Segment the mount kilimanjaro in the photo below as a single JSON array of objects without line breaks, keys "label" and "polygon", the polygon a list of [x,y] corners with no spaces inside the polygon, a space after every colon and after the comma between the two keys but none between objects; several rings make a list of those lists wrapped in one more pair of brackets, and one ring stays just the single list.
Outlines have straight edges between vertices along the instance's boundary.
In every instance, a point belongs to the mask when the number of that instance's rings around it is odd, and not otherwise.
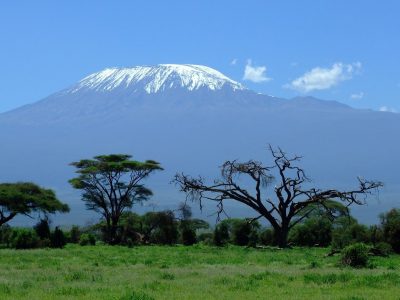
[{"label": "mount kilimanjaro", "polygon": [[[160,161],[165,170],[149,180],[148,184],[154,191],[153,201],[162,209],[175,207],[184,197],[169,183],[174,173],[182,171],[194,175],[199,174],[211,179],[218,176],[218,166],[228,159],[256,159],[268,162],[267,143],[278,146],[290,153],[303,155],[302,165],[317,186],[347,188],[355,185],[357,176],[383,181],[385,186],[378,199],[371,201],[367,206],[354,209],[355,214],[365,222],[374,222],[378,213],[397,205],[396,198],[400,191],[400,183],[398,179],[400,142],[396,137],[400,128],[400,114],[355,109],[335,101],[327,101],[309,97],[300,97],[288,100],[257,93],[211,68],[197,65],[184,65],[164,64],[155,66],[144,66],[129,68],[111,68],[89,75],[74,85],[37,102],[0,114],[0,138],[2,146],[0,181],[33,181],[56,190],[61,199],[69,203],[72,208],[70,216],[65,218],[65,223],[84,221],[87,216],[77,193],[68,186],[67,180],[74,176],[70,162],[100,154],[117,153],[131,154],[139,160],[152,159]],[[245,213],[232,206],[232,213]]]}]

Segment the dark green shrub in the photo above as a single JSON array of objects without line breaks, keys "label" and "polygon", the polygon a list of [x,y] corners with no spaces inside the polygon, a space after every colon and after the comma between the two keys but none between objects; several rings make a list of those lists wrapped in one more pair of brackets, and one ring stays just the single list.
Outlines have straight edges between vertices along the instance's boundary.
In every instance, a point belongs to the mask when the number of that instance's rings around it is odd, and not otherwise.
[{"label": "dark green shrub", "polygon": [[381,256],[386,257],[390,255],[393,251],[393,249],[391,245],[385,242],[381,242],[377,244],[371,249],[371,251],[372,253],[377,256]]},{"label": "dark green shrub", "polygon": [[230,240],[229,229],[228,224],[224,222],[220,222],[222,223],[217,224],[215,228],[213,237],[213,241],[216,246],[222,246],[229,242],[229,238]]},{"label": "dark green shrub", "polygon": [[342,249],[347,246],[356,243],[370,243],[370,236],[368,228],[364,225],[358,224],[354,218],[350,217],[342,217],[337,220],[334,225],[334,229],[332,231],[332,242],[331,244],[333,249]]},{"label": "dark green shrub", "polygon": [[385,242],[389,243],[392,247],[393,249],[396,253],[400,253],[400,209],[393,209],[388,212],[388,213],[380,215],[383,232]]},{"label": "dark green shrub", "polygon": [[81,246],[94,245],[96,244],[96,240],[93,234],[89,233],[82,233],[80,237],[79,243]]},{"label": "dark green shrub", "polygon": [[195,230],[191,227],[190,221],[184,221],[181,221],[180,227],[181,235],[181,240],[184,245],[192,245],[196,243],[197,241],[196,234]]},{"label": "dark green shrub", "polygon": [[178,228],[176,220],[174,215],[172,211],[164,211],[162,212],[149,212],[145,214],[142,218],[143,230],[144,236],[147,241],[148,242],[156,244],[176,244],[178,237]]},{"label": "dark green shrub", "polygon": [[201,242],[207,245],[211,245],[213,244],[213,240],[214,234],[211,232],[203,232],[199,234],[198,234],[197,238],[198,242]]},{"label": "dark green shrub", "polygon": [[19,228],[15,229],[13,229],[12,238],[12,244],[13,248],[18,249],[26,249],[35,248],[38,246],[38,242],[39,240],[37,235],[35,231],[31,229]]},{"label": "dark green shrub", "polygon": [[74,225],[73,227],[72,225],[70,232],[69,231],[69,236],[68,241],[71,243],[75,243],[75,244],[79,243],[81,232],[79,226]]},{"label": "dark green shrub", "polygon": [[263,230],[262,230],[259,237],[261,244],[267,246],[271,246],[276,245],[274,230],[271,228],[267,228]]},{"label": "dark green shrub", "polygon": [[366,245],[363,243],[355,243],[357,244],[353,244],[346,247],[342,250],[342,255],[341,260],[343,265],[345,265],[353,267],[366,267],[368,263],[369,255],[370,248]]},{"label": "dark green shrub", "polygon": [[42,240],[50,239],[50,228],[48,219],[41,219],[34,227],[34,229],[38,237]]},{"label": "dark green shrub", "polygon": [[63,248],[66,244],[66,239],[64,234],[62,230],[57,227],[56,227],[54,231],[51,235],[51,247],[54,248]]},{"label": "dark green shrub", "polygon": [[300,246],[316,246],[325,247],[331,244],[332,236],[332,222],[328,218],[324,217],[316,217],[308,219],[303,223],[295,226],[290,232],[289,237],[289,241],[294,244]]},{"label": "dark green shrub", "polygon": [[11,227],[7,224],[4,224],[0,226],[0,243],[1,247],[7,247],[7,248],[11,246],[12,239],[12,235],[13,231]]}]

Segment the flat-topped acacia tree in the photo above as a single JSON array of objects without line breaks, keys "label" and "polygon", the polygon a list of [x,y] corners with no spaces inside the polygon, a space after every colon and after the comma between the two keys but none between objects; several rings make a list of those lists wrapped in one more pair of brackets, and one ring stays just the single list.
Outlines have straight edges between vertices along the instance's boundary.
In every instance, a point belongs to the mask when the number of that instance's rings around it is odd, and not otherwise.
[{"label": "flat-topped acacia tree", "polygon": [[[359,178],[359,186],[353,190],[343,191],[332,189],[323,190],[311,187],[304,187],[311,184],[303,169],[296,164],[302,158],[298,156],[290,157],[279,148],[274,150],[270,145],[269,149],[274,162],[272,166],[265,166],[260,162],[252,160],[243,163],[235,161],[226,161],[221,167],[221,178],[216,180],[211,184],[206,184],[203,177],[194,178],[184,174],[177,174],[173,180],[187,196],[188,200],[199,201],[201,209],[203,199],[217,202],[218,218],[224,211],[224,204],[227,200],[241,203],[253,209],[259,216],[250,220],[250,222],[264,217],[273,227],[277,240],[278,246],[283,248],[288,247],[288,234],[291,228],[303,220],[316,208],[321,208],[331,213],[332,201],[340,201],[347,206],[354,204],[361,205],[365,203],[366,196],[382,186],[382,182],[369,181]],[[268,187],[271,183],[275,183],[273,193],[269,193]]]},{"label": "flat-topped acacia tree", "polygon": [[142,181],[155,171],[163,169],[158,162],[151,160],[147,160],[143,162],[132,160],[132,155],[122,154],[105,155],[95,156],[94,159],[86,159],[71,163],[71,165],[77,168],[78,177],[74,178],[69,181],[74,188],[82,190],[82,199],[85,203],[87,209],[95,211],[99,213],[103,216],[106,223],[106,231],[105,240],[110,244],[116,244],[119,242],[117,233],[118,223],[123,212],[132,208],[135,203],[139,203],[146,200],[152,195],[152,191],[143,185]]},{"label": "flat-topped acacia tree", "polygon": [[0,183],[0,226],[11,220],[19,214],[31,217],[31,215],[35,213],[52,214],[58,212],[64,213],[69,211],[68,205],[61,202],[52,190],[43,188],[31,182],[19,182],[15,183]]}]

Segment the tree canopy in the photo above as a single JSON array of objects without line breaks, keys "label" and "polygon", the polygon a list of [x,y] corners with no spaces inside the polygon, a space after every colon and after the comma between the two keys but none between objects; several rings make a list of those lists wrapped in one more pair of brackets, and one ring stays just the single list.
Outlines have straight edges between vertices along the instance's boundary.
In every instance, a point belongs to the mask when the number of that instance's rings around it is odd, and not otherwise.
[{"label": "tree canopy", "polygon": [[51,189],[42,188],[35,184],[30,182],[20,182],[16,183],[4,183],[0,184],[0,225],[1,225],[9,221],[19,214],[30,216],[34,213],[39,213],[50,214],[58,212],[68,212],[69,208],[67,204],[62,203]]},{"label": "tree canopy", "polygon": [[145,201],[152,195],[152,191],[143,185],[142,181],[155,171],[163,169],[159,163],[153,160],[147,160],[143,162],[132,160],[132,155],[122,154],[105,155],[95,156],[94,159],[84,159],[70,164],[77,168],[78,177],[74,178],[69,181],[74,188],[82,190],[82,199],[88,209],[100,213],[104,218],[106,222],[106,241],[112,244],[117,243],[117,232],[118,222],[122,213],[127,210],[131,209],[134,203]]}]

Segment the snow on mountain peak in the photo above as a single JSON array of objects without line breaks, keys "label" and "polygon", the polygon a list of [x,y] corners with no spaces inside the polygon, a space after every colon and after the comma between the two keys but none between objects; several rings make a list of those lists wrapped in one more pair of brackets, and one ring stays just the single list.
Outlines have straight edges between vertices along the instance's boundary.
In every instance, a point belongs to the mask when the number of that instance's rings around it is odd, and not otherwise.
[{"label": "snow on mountain peak", "polygon": [[74,93],[80,90],[85,89],[100,91],[110,91],[122,88],[128,88],[132,89],[136,92],[143,90],[148,94],[155,93],[169,89],[180,88],[185,88],[190,91],[206,88],[210,90],[219,90],[226,86],[234,90],[244,90],[245,88],[239,83],[229,78],[216,70],[206,66],[185,64],[184,65],[174,64],[161,64],[154,66],[138,66],[130,68],[110,68],[90,75],[81,80],[77,85],[72,88],[69,92]]}]

